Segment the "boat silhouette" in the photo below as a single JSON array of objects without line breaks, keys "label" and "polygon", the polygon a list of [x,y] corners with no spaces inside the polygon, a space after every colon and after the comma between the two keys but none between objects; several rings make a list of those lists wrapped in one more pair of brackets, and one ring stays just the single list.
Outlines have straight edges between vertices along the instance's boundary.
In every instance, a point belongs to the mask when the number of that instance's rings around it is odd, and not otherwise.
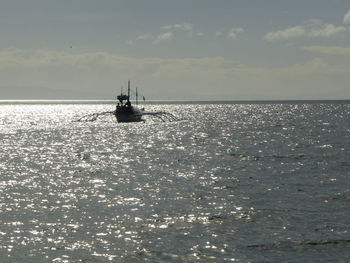
[{"label": "boat silhouette", "polygon": [[[118,122],[136,122],[145,121],[142,118],[144,111],[143,109],[139,109],[138,107],[131,104],[130,97],[130,79],[128,82],[128,93],[124,95],[122,91],[121,94],[117,96],[117,98],[119,102],[116,107],[114,114]],[[138,103],[138,93],[136,88],[136,106]]]},{"label": "boat silhouette", "polygon": [[[125,95],[122,90],[121,94],[117,96],[118,102],[114,111],[109,111],[85,115],[81,117],[76,121],[82,122],[93,121],[97,120],[99,117],[107,115],[114,115],[118,123],[129,122],[144,122],[143,116],[149,116],[150,118],[157,119],[164,122],[179,121],[177,117],[170,113],[162,111],[152,111],[148,112],[143,108],[141,109],[137,107],[138,103],[138,92],[136,87],[136,106],[132,105],[130,99],[130,79],[128,82],[128,91]],[[143,95],[143,99],[145,102],[145,98]]]}]

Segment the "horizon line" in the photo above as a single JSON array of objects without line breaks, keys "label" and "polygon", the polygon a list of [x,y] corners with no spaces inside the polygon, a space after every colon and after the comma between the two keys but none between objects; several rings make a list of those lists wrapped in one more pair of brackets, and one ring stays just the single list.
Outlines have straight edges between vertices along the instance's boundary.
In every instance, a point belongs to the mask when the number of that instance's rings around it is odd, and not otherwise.
[{"label": "horizon line", "polygon": [[[186,100],[167,100],[161,99],[159,100],[139,101],[139,104],[164,103],[215,103],[213,104],[220,103],[299,103],[308,102],[312,103],[317,102],[349,102],[350,104],[350,99],[260,99],[262,100],[254,99],[225,100],[216,99],[210,100],[205,99],[201,100],[200,99]],[[108,99],[110,100],[104,99],[0,99],[0,104],[12,104],[10,103],[18,104],[22,103],[27,104],[39,104],[43,103],[46,104],[55,103],[72,104],[85,103],[89,104],[94,103],[100,104],[114,103],[118,100]],[[130,100],[134,102],[137,100]]]}]

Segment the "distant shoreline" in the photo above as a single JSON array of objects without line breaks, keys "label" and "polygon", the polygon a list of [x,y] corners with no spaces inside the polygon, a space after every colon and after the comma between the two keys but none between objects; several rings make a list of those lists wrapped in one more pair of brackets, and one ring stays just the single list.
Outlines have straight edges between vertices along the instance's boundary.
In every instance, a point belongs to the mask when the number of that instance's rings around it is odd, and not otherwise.
[{"label": "distant shoreline", "polygon": [[[140,104],[318,104],[327,103],[325,104],[334,103],[339,103],[350,104],[350,99],[344,100],[339,99],[339,100],[334,99],[326,100],[290,100],[284,100],[152,100],[144,102],[140,102]],[[115,100],[30,100],[32,99],[16,100],[0,99],[0,105],[25,104],[114,104],[118,102]]]}]

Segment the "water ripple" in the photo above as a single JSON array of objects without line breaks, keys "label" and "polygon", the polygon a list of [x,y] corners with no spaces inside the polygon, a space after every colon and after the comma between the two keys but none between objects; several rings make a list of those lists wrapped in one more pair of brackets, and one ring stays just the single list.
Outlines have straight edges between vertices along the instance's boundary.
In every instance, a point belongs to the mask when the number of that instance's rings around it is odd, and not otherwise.
[{"label": "water ripple", "polygon": [[[0,252],[6,262],[162,262],[289,261],[311,259],[345,261],[350,236],[348,203],[349,199],[349,178],[350,128],[348,118],[349,104],[182,104],[168,105],[146,105],[157,111],[169,111],[185,121],[162,123],[150,119],[144,123],[117,124],[113,118],[106,117],[93,122],[73,122],[82,115],[111,110],[110,105],[0,105],[0,135],[1,139],[0,170]],[[331,247],[326,256],[321,250],[325,247]]]}]

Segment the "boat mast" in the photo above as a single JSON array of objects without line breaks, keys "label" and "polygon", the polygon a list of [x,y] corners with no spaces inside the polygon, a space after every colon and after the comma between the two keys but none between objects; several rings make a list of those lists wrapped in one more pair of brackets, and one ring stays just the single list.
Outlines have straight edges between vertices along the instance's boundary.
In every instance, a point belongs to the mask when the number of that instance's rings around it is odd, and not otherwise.
[{"label": "boat mast", "polygon": [[130,97],[130,80],[128,80],[128,96],[127,100],[129,103]]},{"label": "boat mast", "polygon": [[136,86],[136,105],[138,105],[138,88]]}]

